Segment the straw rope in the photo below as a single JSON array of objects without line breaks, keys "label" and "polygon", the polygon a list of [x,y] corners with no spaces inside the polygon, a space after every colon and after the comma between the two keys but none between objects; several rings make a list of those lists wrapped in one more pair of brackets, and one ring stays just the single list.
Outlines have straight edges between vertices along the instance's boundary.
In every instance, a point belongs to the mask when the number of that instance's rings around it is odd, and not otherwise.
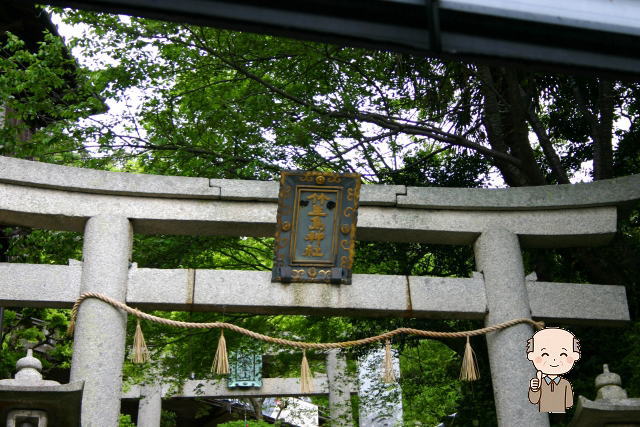
[{"label": "straw rope", "polygon": [[72,335],[79,308],[83,301],[90,298],[98,299],[114,307],[122,310],[138,318],[169,326],[184,328],[209,329],[216,328],[230,330],[266,342],[303,349],[337,349],[369,344],[390,339],[397,335],[403,334],[434,338],[461,338],[481,335],[507,328],[521,323],[530,324],[539,330],[544,328],[544,323],[527,318],[519,318],[487,327],[473,330],[456,332],[445,332],[429,331],[411,328],[400,328],[378,335],[356,340],[330,343],[314,343],[297,341],[268,336],[225,322],[210,322],[202,323],[178,321],[155,316],[130,307],[123,303],[100,293],[86,292],[77,299],[71,311],[71,321],[69,325],[69,334]]}]

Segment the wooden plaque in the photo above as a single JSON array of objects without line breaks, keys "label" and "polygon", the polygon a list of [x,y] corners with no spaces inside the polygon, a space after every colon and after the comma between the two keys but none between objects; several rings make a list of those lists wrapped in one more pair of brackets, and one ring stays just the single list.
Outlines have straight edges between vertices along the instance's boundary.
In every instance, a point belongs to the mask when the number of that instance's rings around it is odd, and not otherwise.
[{"label": "wooden plaque", "polygon": [[272,282],[321,282],[339,284],[351,284],[351,272],[355,251],[355,239],[360,181],[360,174],[340,174],[325,172],[281,171],[275,242],[275,255]]}]

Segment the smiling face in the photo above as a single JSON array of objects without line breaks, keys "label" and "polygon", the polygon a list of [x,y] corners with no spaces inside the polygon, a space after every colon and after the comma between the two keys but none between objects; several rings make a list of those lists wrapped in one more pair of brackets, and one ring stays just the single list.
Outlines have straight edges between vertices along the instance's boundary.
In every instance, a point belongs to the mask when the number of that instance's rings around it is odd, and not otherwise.
[{"label": "smiling face", "polygon": [[567,331],[562,329],[547,328],[535,333],[532,339],[533,349],[527,355],[528,359],[532,361],[537,370],[549,375],[560,375],[570,371],[574,364],[580,357],[580,353],[574,350],[574,335]]}]

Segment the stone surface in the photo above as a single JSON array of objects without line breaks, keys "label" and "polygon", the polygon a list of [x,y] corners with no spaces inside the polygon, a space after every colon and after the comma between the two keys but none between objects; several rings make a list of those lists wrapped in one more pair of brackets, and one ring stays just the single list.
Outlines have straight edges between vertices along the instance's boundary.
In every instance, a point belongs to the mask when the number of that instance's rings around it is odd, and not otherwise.
[{"label": "stone surface", "polygon": [[[71,381],[85,381],[82,410],[82,427],[116,426],[119,414],[122,377],[122,368],[125,352],[126,314],[100,301],[90,299],[80,306],[75,329],[71,370]],[[83,255],[84,259],[81,282],[81,292],[100,292],[118,300],[124,301],[126,297],[128,269],[132,242],[132,230],[129,221],[122,217],[101,215],[87,221],[84,237]]]},{"label": "stone surface", "polygon": [[[275,181],[230,180],[222,179],[210,179],[211,186],[220,188],[221,199],[226,200],[251,200],[260,201],[277,202],[279,189],[279,183]],[[397,195],[406,193],[406,187],[402,185],[380,185],[362,184],[359,200],[361,206],[368,205],[395,206]]]},{"label": "stone surface", "polygon": [[82,231],[87,219],[99,215],[111,215],[127,217],[132,220],[136,232],[146,234],[215,235],[234,235],[273,236],[276,214],[276,203],[187,199],[172,199],[153,197],[138,197],[117,195],[91,194],[21,186],[8,184],[0,184],[0,220],[8,224],[24,225],[42,228],[76,231]]},{"label": "stone surface", "polygon": [[33,351],[29,349],[26,356],[18,360],[16,366],[17,372],[14,379],[8,379],[0,380],[0,421],[8,426],[23,427],[22,423],[16,424],[15,421],[28,417],[38,419],[38,425],[53,427],[74,427],[80,425],[80,409],[83,387],[83,382],[61,385],[57,381],[44,380],[41,374],[42,364],[39,359],[33,357]]},{"label": "stone surface", "polygon": [[24,185],[32,187],[58,189],[85,193],[131,195],[143,197],[218,199],[220,195],[219,188],[210,186],[208,178],[201,178],[113,172],[64,166],[0,156],[0,182]]},{"label": "stone surface", "polygon": [[68,384],[50,386],[6,386],[0,385],[0,420],[4,422],[12,409],[23,409],[46,410],[49,418],[49,427],[80,427],[80,410],[83,388],[83,382],[75,382]]},{"label": "stone surface", "polygon": [[606,399],[607,400],[620,400],[627,399],[628,396],[626,390],[621,387],[622,382],[621,378],[618,374],[610,372],[607,363],[603,367],[603,372],[596,377],[595,384],[597,391],[596,400]]},{"label": "stone surface", "polygon": [[[172,397],[181,398],[201,397],[206,398],[230,398],[253,397],[287,397],[321,395],[328,395],[329,391],[328,377],[316,373],[313,380],[313,391],[304,394],[300,393],[300,378],[263,378],[263,386],[259,388],[236,388],[230,389],[226,387],[226,380],[187,380],[179,391],[172,390],[172,385],[168,383],[162,385],[162,396],[168,398]],[[121,394],[123,399],[139,399],[143,394],[143,385],[133,385]],[[351,394],[357,393],[357,387],[350,383],[349,388]]]},{"label": "stone surface", "polygon": [[327,351],[326,366],[329,385],[329,406],[331,426],[340,427],[347,427],[353,425],[353,421],[350,391],[351,393],[351,380],[347,374],[347,368],[345,356],[339,349],[332,349]]},{"label": "stone surface", "polygon": [[[129,269],[127,300],[129,305],[145,310],[177,310],[247,312],[266,314],[352,314],[375,316],[388,309],[387,314],[425,318],[455,318],[484,319],[487,309],[483,275],[475,272],[473,278],[447,278],[410,276],[354,275],[354,283],[346,287],[321,284],[298,283],[288,285],[270,282],[270,275],[266,272],[214,270],[166,269],[140,269],[134,266]],[[527,281],[527,289],[533,318],[549,321],[571,323],[620,325],[630,320],[624,286],[574,284]],[[15,264],[0,263],[0,305],[69,308],[80,294],[80,277],[82,264],[71,260],[70,266]],[[199,297],[194,303],[194,295],[197,288]]]},{"label": "stone surface", "polygon": [[129,281],[127,295],[127,303],[140,309],[167,310],[181,310],[188,311],[193,309],[193,297],[196,271],[191,269],[140,269],[132,267],[129,271]]},{"label": "stone surface", "polygon": [[603,373],[597,376],[595,382],[597,393],[596,400],[592,401],[582,396],[578,397],[574,416],[569,424],[569,427],[590,427],[613,426],[625,427],[640,426],[640,398],[628,398],[627,393],[621,386],[621,379],[619,375],[610,372],[607,363],[603,367]]},{"label": "stone surface", "polygon": [[150,385],[146,385],[141,388],[141,394],[138,408],[137,427],[160,427],[162,407],[162,386],[158,384],[154,384]]},{"label": "stone surface", "polygon": [[48,265],[0,263],[0,305],[9,307],[14,306],[23,306],[61,308],[70,308],[73,302],[79,294],[81,271],[81,265],[68,266],[60,265]]},{"label": "stone surface", "polygon": [[487,308],[485,293],[484,280],[481,274],[475,274],[471,279],[459,278],[446,278],[409,276],[409,282],[411,309],[413,313],[422,313],[427,312],[432,313],[434,317],[464,319],[480,319],[484,318]]},{"label": "stone surface", "polygon": [[14,379],[8,379],[0,380],[0,386],[57,386],[61,384],[56,381],[48,380],[44,380],[41,373],[42,369],[42,364],[39,359],[33,357],[33,350],[28,348],[26,356],[18,360],[16,367],[17,372],[16,373]]},{"label": "stone surface", "polygon": [[[77,192],[86,193],[168,198],[214,199],[277,202],[279,183],[275,181],[230,180],[113,172],[63,166],[6,157],[0,157],[0,182],[4,183],[24,185],[40,188],[61,189]],[[360,200],[362,205],[387,205],[391,206],[396,204],[396,195],[406,193],[406,186],[362,185]]]},{"label": "stone surface", "polygon": [[370,275],[353,275],[352,285],[332,285],[320,283],[297,283],[283,284],[270,282],[271,272],[261,272],[213,270],[198,270],[196,274],[196,284],[193,302],[194,308],[220,311],[224,310],[244,312],[280,313],[287,314],[299,313],[357,315],[390,315],[406,313],[408,305],[406,277],[400,276]]},{"label": "stone surface", "polygon": [[[617,386],[621,386],[622,382],[619,374],[610,372],[608,364],[603,364],[603,372],[596,377],[595,382],[595,386],[598,390],[603,387],[613,385]],[[625,391],[625,395],[620,397],[627,397]]]},{"label": "stone surface", "polygon": [[276,202],[278,198],[279,184],[277,181],[232,180],[221,179],[209,179],[210,186],[219,188],[221,199],[226,200],[265,201],[272,202]]},{"label": "stone surface", "polygon": [[[150,234],[228,235],[243,236],[273,236],[276,218],[276,203],[263,201],[178,199],[73,192],[0,183],[0,221],[7,224],[63,230],[81,231],[88,218],[101,214],[123,216],[131,219],[137,233]],[[406,241],[451,244],[471,244],[482,231],[493,226],[504,227],[519,235],[523,246],[542,247],[588,246],[607,243],[616,231],[616,207],[606,207],[557,210],[506,211],[488,211],[432,210],[384,206],[362,206],[359,211],[357,239],[361,240]]]},{"label": "stone surface", "polygon": [[472,244],[481,232],[492,227],[503,227],[520,236],[523,247],[555,247],[588,246],[603,244],[609,242],[616,230],[616,208],[591,208],[563,210],[521,211],[477,211],[431,210],[372,207],[363,207],[359,212],[357,237],[361,240],[426,242],[430,243],[460,245]]},{"label": "stone surface", "polygon": [[583,396],[578,396],[575,413],[568,427],[600,427],[604,426],[619,427],[627,427],[640,426],[640,398],[632,398],[620,400],[601,400],[591,401]]},{"label": "stone surface", "polygon": [[41,410],[19,409],[17,410],[12,410],[7,416],[7,427],[49,427],[47,412]]},{"label": "stone surface", "polygon": [[556,209],[616,205],[640,199],[640,174],[607,180],[598,181],[590,183],[509,188],[501,189],[472,189],[429,187],[407,187],[407,196],[398,196],[398,206],[432,209],[500,210],[535,210]]},{"label": "stone surface", "polygon": [[[490,190],[476,189],[448,189],[363,186],[357,238],[361,240],[421,242],[461,245],[474,243],[478,267],[483,271],[486,291],[482,292],[478,277],[467,279],[446,279],[391,276],[357,275],[352,286],[334,287],[322,284],[270,284],[268,272],[243,272],[133,269],[127,273],[132,227],[137,233],[204,235],[273,236],[275,222],[277,186],[276,182],[219,181],[202,178],[162,177],[87,170],[0,157],[0,223],[58,230],[85,230],[85,265],[61,266],[0,266],[0,292],[0,305],[70,306],[80,292],[93,290],[125,300],[128,277],[132,284],[128,301],[143,308],[218,310],[278,313],[391,315],[425,317],[477,317],[487,311],[486,324],[531,315],[528,297],[535,316],[565,321],[568,316],[610,323],[628,319],[625,294],[619,287],[525,282],[519,246],[536,247],[590,246],[608,243],[616,231],[616,206],[640,200],[640,175],[581,185]],[[115,425],[119,403],[121,366],[124,355],[124,316],[102,302],[89,300],[82,305],[76,329],[71,379],[87,379],[83,426]],[[532,420],[532,425],[548,425],[547,418],[536,413],[535,406],[510,400],[514,393],[525,393],[533,368],[526,358],[514,358],[512,354],[524,354],[526,339],[531,336],[531,328],[521,325],[487,336],[499,424],[516,426],[520,419]],[[196,393],[200,388],[193,384],[184,393]],[[544,297],[558,305],[545,304]]]},{"label": "stone surface", "polygon": [[[583,184],[495,189],[481,189],[363,185],[361,192],[362,205],[396,205],[397,197],[397,206],[430,209],[509,210],[538,210],[616,205],[640,199],[640,175],[629,176]],[[0,182],[43,188],[66,189],[77,192],[179,198],[195,198],[276,201],[278,184],[274,181],[258,181],[226,180],[113,172],[63,166],[0,156]]]},{"label": "stone surface", "polygon": [[[521,425],[523,420],[527,420],[526,425],[532,427],[548,427],[549,423],[547,414],[538,412],[538,408],[530,403],[526,397],[530,379],[535,377],[535,369],[526,356],[526,342],[533,334],[532,326],[520,324],[486,335],[498,425],[506,427]],[[520,246],[516,235],[502,227],[485,231],[478,239],[474,246],[477,269],[484,274],[488,311],[485,321],[486,327],[513,319],[531,317],[525,280]],[[522,395],[522,399],[514,398]]]},{"label": "stone surface", "polygon": [[373,185],[369,184],[365,185],[363,184],[361,187],[359,202],[360,206],[371,206],[375,205],[382,206],[395,206],[397,203],[397,196],[406,194],[406,186],[402,185]]},{"label": "stone surface", "polygon": [[532,317],[542,320],[566,323],[583,324],[593,324],[597,320],[599,325],[622,325],[630,320],[630,316],[626,296],[625,286],[562,283],[542,282],[533,282],[527,281],[527,288]]}]

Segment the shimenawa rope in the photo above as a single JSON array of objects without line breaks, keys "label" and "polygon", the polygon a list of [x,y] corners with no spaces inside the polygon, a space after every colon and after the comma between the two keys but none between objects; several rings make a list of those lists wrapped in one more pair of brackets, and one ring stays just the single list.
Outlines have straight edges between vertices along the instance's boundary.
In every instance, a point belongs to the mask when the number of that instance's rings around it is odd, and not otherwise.
[{"label": "shimenawa rope", "polygon": [[[386,341],[386,352],[390,354],[390,341],[392,337],[402,334],[433,338],[467,338],[462,370],[461,379],[472,380],[479,378],[474,355],[469,343],[469,337],[481,335],[507,328],[521,323],[530,324],[539,330],[544,328],[544,323],[525,318],[515,319],[487,327],[468,331],[450,332],[429,331],[411,328],[400,328],[378,335],[356,340],[328,343],[317,343],[297,341],[274,337],[262,334],[225,322],[208,322],[202,323],[178,321],[155,316],[130,307],[124,303],[100,293],[86,292],[77,299],[71,311],[71,318],[68,330],[69,335],[73,335],[80,305],[87,299],[92,298],[100,300],[114,307],[122,310],[138,318],[169,326],[185,328],[211,329],[215,328],[230,330],[266,342],[303,349],[337,349],[369,344],[380,341]],[[214,364],[220,367],[216,372],[222,374],[228,374],[228,361],[226,364],[226,343],[222,331]],[[303,382],[308,383],[309,371],[308,362],[305,367],[306,355],[303,351]],[[392,375],[389,361],[385,361],[385,380],[390,381]],[[143,343],[137,347],[146,348],[138,324],[136,330],[138,341]],[[305,392],[311,391],[306,387],[311,383],[303,385]]]},{"label": "shimenawa rope", "polygon": [[215,328],[226,329],[260,340],[271,343],[305,349],[331,349],[344,348],[368,344],[389,339],[397,335],[404,334],[435,338],[463,338],[481,335],[507,328],[522,323],[530,324],[538,329],[544,329],[544,323],[525,318],[515,319],[487,327],[474,330],[455,332],[445,332],[429,331],[411,328],[400,328],[375,336],[355,340],[330,343],[316,343],[296,341],[263,335],[229,323],[221,322],[209,322],[203,323],[176,321],[155,316],[130,307],[121,302],[99,293],[88,292],[81,295],[73,306],[71,320],[69,327],[69,334],[72,335],[80,304],[88,298],[98,299],[124,311],[138,318],[170,326],[185,328],[211,329]]}]

